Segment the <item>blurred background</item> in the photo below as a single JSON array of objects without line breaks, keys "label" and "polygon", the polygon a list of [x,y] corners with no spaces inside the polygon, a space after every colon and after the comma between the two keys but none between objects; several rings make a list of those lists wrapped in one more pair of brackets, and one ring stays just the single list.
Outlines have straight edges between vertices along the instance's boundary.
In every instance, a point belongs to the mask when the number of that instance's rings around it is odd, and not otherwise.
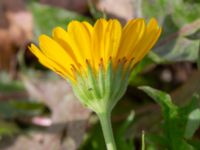
[{"label": "blurred background", "polygon": [[[142,130],[146,131],[146,138],[147,148],[153,150],[159,149],[159,139],[155,135],[160,135],[162,131],[161,127],[162,115],[159,106],[149,97],[143,92],[136,87],[143,85],[151,86],[169,93],[172,97],[174,103],[181,106],[189,102],[194,93],[200,93],[200,73],[199,69],[200,65],[199,51],[200,27],[200,0],[175,0],[171,1],[165,0],[0,0],[0,150],[7,150],[105,150],[105,146],[99,123],[97,117],[92,112],[81,105],[74,96],[68,83],[56,75],[39,64],[37,60],[29,51],[27,47],[32,42],[37,44],[37,37],[43,33],[49,35],[54,27],[59,26],[66,28],[68,23],[72,20],[88,21],[93,24],[99,17],[118,18],[123,25],[129,20],[133,18],[142,17],[148,21],[151,17],[155,17],[159,22],[163,29],[161,37],[157,44],[145,59],[135,67],[130,79],[130,84],[125,95],[114,110],[112,120],[117,143],[121,146],[121,150],[140,149],[141,137]],[[194,137],[199,148],[200,129],[196,128]]]}]

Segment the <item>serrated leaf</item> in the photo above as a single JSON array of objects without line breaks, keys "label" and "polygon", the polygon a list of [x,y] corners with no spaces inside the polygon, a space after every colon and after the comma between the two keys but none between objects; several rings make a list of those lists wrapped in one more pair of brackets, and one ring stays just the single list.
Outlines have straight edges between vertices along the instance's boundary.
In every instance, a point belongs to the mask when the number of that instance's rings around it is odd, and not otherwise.
[{"label": "serrated leaf", "polygon": [[183,137],[184,125],[184,121],[183,123],[184,118],[181,117],[179,113],[179,109],[176,105],[172,103],[171,98],[167,93],[157,90],[147,86],[142,86],[144,87],[138,87],[146,93],[151,97],[161,106],[164,120],[163,126],[164,132],[164,136],[166,140],[168,149],[173,150],[193,150],[194,148],[185,141]]},{"label": "serrated leaf", "polygon": [[177,107],[172,103],[170,95],[166,93],[152,88],[147,86],[141,86],[138,88],[142,90],[146,93],[152,98],[159,104],[160,104],[163,109],[165,110],[166,109],[170,109],[168,108],[175,110]]}]

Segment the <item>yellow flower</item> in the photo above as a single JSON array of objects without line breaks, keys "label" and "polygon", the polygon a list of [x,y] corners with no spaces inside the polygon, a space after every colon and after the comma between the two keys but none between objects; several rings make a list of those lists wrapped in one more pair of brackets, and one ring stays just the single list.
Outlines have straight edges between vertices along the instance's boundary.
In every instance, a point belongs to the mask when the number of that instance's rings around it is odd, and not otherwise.
[{"label": "yellow flower", "polygon": [[[161,32],[161,29],[155,19],[151,19],[147,25],[143,19],[137,19],[131,20],[122,28],[121,24],[115,19],[106,20],[104,19],[98,19],[94,25],[92,25],[87,22],[71,21],[66,30],[60,27],[57,27],[53,30],[52,37],[45,35],[41,35],[39,38],[39,49],[33,44],[29,47],[32,52],[39,60],[43,65],[52,70],[64,78],[69,80],[71,82],[75,92],[83,103],[95,111],[101,112],[102,105],[105,105],[106,109],[112,109],[118,100],[123,94],[127,86],[129,75],[135,64],[137,64],[149,51],[153,46],[159,37]],[[103,98],[104,100],[103,104],[99,105],[99,103]],[[94,103],[95,100],[98,104]]]},{"label": "yellow flower", "polygon": [[132,67],[144,57],[156,42],[160,34],[161,30],[158,25],[156,19],[151,19],[147,26],[143,19],[135,19],[128,22],[123,29],[118,21],[114,19],[111,19],[108,21],[104,19],[99,19],[93,26],[86,22],[72,21],[68,26],[67,30],[65,30],[60,27],[56,27],[53,31],[52,38],[42,34],[39,38],[39,44],[40,50],[33,44],[31,44],[30,50],[36,55],[41,63],[45,66],[54,71],[63,77],[68,78],[75,81],[76,77],[73,72],[73,69],[85,71],[87,70],[87,60],[91,65],[92,68],[96,73],[102,60],[104,66],[107,66],[109,60],[111,59],[115,68],[119,60],[125,59],[127,64],[131,63]]},{"label": "yellow flower", "polygon": [[130,74],[133,68],[148,52],[153,46],[159,37],[161,32],[161,29],[155,19],[151,19],[147,25],[143,19],[137,19],[131,20],[122,28],[120,23],[115,19],[106,20],[104,19],[99,19],[93,26],[86,22],[72,21],[68,26],[67,30],[65,30],[60,27],[56,27],[53,31],[52,38],[42,34],[39,38],[39,49],[33,43],[29,48],[42,64],[68,80],[71,84],[75,94],[84,105],[96,112],[100,120],[106,142],[107,150],[117,150],[112,131],[110,117],[112,110],[118,101],[123,95],[127,87]]}]

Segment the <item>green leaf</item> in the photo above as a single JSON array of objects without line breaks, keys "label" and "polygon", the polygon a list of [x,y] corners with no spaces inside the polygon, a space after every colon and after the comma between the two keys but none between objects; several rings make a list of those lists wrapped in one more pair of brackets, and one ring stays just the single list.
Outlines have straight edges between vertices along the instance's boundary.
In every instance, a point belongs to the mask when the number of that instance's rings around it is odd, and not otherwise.
[{"label": "green leaf", "polygon": [[183,137],[184,137],[184,125],[185,127],[184,117],[180,115],[179,109],[177,106],[172,103],[171,98],[167,93],[157,90],[147,86],[140,87],[140,89],[144,91],[146,93],[152,98],[161,106],[164,119],[163,127],[164,131],[164,136],[166,139],[167,144],[167,148],[171,150],[193,150],[193,147],[186,142]]},{"label": "green leaf", "polygon": [[139,80],[135,80],[135,79],[140,72],[146,67],[150,64],[152,64],[153,61],[150,59],[148,58],[150,57],[145,57],[139,64],[135,66],[135,67],[131,73],[130,79],[130,83],[133,84],[137,82]]},{"label": "green leaf", "polygon": [[[99,123],[95,123],[97,124],[93,124],[93,126],[89,133],[88,132],[85,140],[86,141],[84,141],[82,146],[78,149],[83,150],[105,150],[106,148],[103,135],[101,127]],[[97,119],[96,117],[95,119]]]},{"label": "green leaf", "polygon": [[147,150],[155,148],[154,149],[162,148],[161,147],[163,148],[168,146],[166,145],[168,144],[164,136],[161,136],[154,133],[147,133],[145,139],[146,137],[146,144]]},{"label": "green leaf", "polygon": [[[153,49],[154,52],[158,54],[161,58],[164,58],[164,60],[173,61],[181,61],[183,60],[194,61],[196,60],[198,55],[197,56],[198,41],[190,40],[186,37],[196,32],[200,29],[200,19],[199,21],[200,15],[200,3],[196,3],[196,2],[193,3],[185,2],[185,0],[177,0],[173,1],[163,0],[154,0],[153,2],[149,0],[146,0],[142,1],[142,9],[144,16],[150,18],[153,16],[159,21],[163,30],[162,29],[162,34],[157,44]],[[161,63],[166,63],[165,61]]]},{"label": "green leaf", "polygon": [[[158,54],[161,58],[164,58],[164,60],[173,61],[184,61],[182,60],[194,61],[197,59],[198,53],[197,48],[198,50],[198,42],[197,40],[193,41],[185,37],[186,36],[194,32],[199,29],[200,21],[200,20],[194,22],[186,25],[184,26],[180,29],[179,28],[175,23],[171,16],[166,16],[165,20],[163,23],[163,30],[162,35],[159,40],[157,44],[154,48],[153,51]],[[168,61],[166,61],[161,62],[164,63]]]},{"label": "green leaf", "polygon": [[168,145],[169,148],[174,149],[176,146],[177,150],[179,146],[177,144],[178,142],[179,144],[181,139],[179,138],[180,134],[180,130],[177,127],[177,117],[178,109],[172,102],[170,96],[166,93],[152,88],[147,86],[143,86],[138,88],[142,90],[146,93],[161,106],[163,114],[164,120],[164,131],[166,138],[169,144],[170,143],[172,144]]},{"label": "green leaf", "polygon": [[186,38],[190,39],[191,40],[199,40],[200,38],[200,29],[197,30],[197,31],[191,34],[186,36]]},{"label": "green leaf", "polygon": [[200,43],[199,41],[198,53],[197,64],[198,70],[200,70]]},{"label": "green leaf", "polygon": [[16,80],[12,80],[8,74],[9,73],[4,72],[0,72],[0,92],[6,93],[13,92],[17,92],[24,91],[25,87],[24,89],[24,86],[21,81]]},{"label": "green leaf", "polygon": [[191,138],[197,129],[199,128],[200,124],[200,109],[196,109],[194,110],[189,114],[187,123],[184,136],[186,137],[184,138]]},{"label": "green leaf", "polygon": [[93,18],[98,19],[103,17],[106,18],[106,14],[105,14],[102,12],[98,10],[97,9],[94,3],[94,2],[91,1],[93,0],[88,0],[88,4],[90,12],[93,17]]},{"label": "green leaf", "polygon": [[168,109],[175,111],[177,111],[177,107],[172,103],[170,95],[166,93],[152,88],[147,86],[141,86],[138,88],[142,90],[146,93],[157,102],[161,106],[163,110],[170,110]]},{"label": "green leaf", "polygon": [[134,119],[134,112],[132,111],[127,118],[117,129],[115,133],[116,144],[117,144],[118,149],[123,150],[132,150],[134,149],[134,145],[133,140],[129,137],[127,137],[125,136],[127,131],[129,127],[132,123]]},{"label": "green leaf", "polygon": [[200,116],[199,112],[200,114],[199,103],[199,95],[195,94],[194,94],[192,98],[190,99],[189,103],[182,107],[179,107],[179,115],[180,117],[179,122],[181,122],[182,126],[184,126],[185,130],[184,128],[184,138],[186,138],[187,139],[192,137],[195,132],[199,127],[200,123]]},{"label": "green leaf", "polygon": [[0,92],[8,93],[11,92],[17,92],[25,90],[24,89],[24,87],[21,82],[16,81],[8,82],[10,83],[5,83],[0,81]]},{"label": "green leaf", "polygon": [[195,146],[195,150],[199,150],[200,148],[200,143],[199,139],[194,139],[189,141],[188,141],[194,148]]},{"label": "green leaf", "polygon": [[0,120],[0,138],[3,136],[12,136],[14,134],[18,133],[20,131],[18,127],[13,123],[9,122],[7,122]]},{"label": "green leaf", "polygon": [[45,108],[44,104],[33,102],[27,101],[11,100],[10,101],[2,102],[0,102],[0,116],[4,118],[13,118],[27,116],[27,117],[30,116],[40,115],[45,112]]},{"label": "green leaf", "polygon": [[164,22],[165,18],[167,15],[171,15],[174,22],[178,27],[182,27],[184,25],[192,22],[198,19],[199,19],[200,15],[200,8],[199,10],[200,3],[196,2],[198,1],[193,1],[193,3],[185,2],[185,0],[177,0],[173,1],[165,0],[154,0],[153,2],[149,0],[146,0],[142,1],[142,11],[145,17],[151,18],[153,16],[159,20],[160,22]]},{"label": "green leaf", "polygon": [[199,95],[197,94],[193,94],[191,99],[189,100],[187,104],[184,105],[186,106],[179,107],[179,111],[182,117],[183,116],[187,116],[194,110],[199,108]]}]

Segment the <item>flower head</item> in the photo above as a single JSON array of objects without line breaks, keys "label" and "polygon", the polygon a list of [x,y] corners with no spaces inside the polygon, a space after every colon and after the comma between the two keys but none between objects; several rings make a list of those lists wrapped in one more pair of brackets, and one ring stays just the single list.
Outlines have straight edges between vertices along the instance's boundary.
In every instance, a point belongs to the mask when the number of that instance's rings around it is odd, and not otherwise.
[{"label": "flower head", "polygon": [[133,68],[149,51],[153,46],[159,37],[161,32],[161,29],[155,19],[151,19],[147,25],[143,19],[137,19],[131,20],[122,28],[121,24],[115,19],[106,20],[104,19],[99,19],[93,26],[87,22],[71,21],[66,30],[60,27],[57,27],[53,30],[52,37],[41,35],[39,38],[39,49],[33,44],[31,44],[30,49],[43,65],[70,81],[76,94],[83,103],[95,111],[99,113],[104,109],[108,109],[111,110],[119,99],[123,94],[127,86],[130,73]]}]

